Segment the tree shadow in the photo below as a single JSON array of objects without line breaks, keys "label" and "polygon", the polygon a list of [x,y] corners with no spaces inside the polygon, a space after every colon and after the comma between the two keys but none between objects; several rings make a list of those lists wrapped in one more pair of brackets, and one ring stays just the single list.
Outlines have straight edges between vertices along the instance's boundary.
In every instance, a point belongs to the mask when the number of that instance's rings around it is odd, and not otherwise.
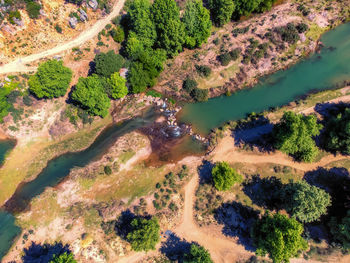
[{"label": "tree shadow", "polygon": [[329,169],[320,167],[315,170],[305,173],[304,178],[309,184],[314,185],[324,190],[330,194],[332,199],[332,205],[328,210],[328,215],[324,218],[328,219],[331,217],[336,217],[339,219],[345,216],[347,211],[350,207],[350,173],[346,168],[342,167],[336,167]]},{"label": "tree shadow", "polygon": [[96,65],[95,61],[91,61],[90,63],[89,61],[89,67],[88,76],[90,76],[96,72]]},{"label": "tree shadow", "polygon": [[234,201],[222,204],[215,212],[214,216],[218,223],[224,225],[222,232],[225,236],[238,237],[239,240],[238,243],[243,245],[247,251],[255,251],[250,235],[250,230],[258,217],[259,212],[249,207],[243,205]]},{"label": "tree shadow", "polygon": [[328,102],[324,103],[319,103],[315,105],[314,110],[319,114],[325,119],[329,119],[328,118],[337,116],[339,113],[343,113],[346,108],[350,107],[350,104],[348,103],[341,102],[337,103],[331,103]]},{"label": "tree shadow", "polygon": [[215,164],[209,161],[205,160],[204,159],[202,163],[198,168],[198,172],[200,179],[200,184],[211,183],[212,181],[212,170],[215,165]]},{"label": "tree shadow", "polygon": [[54,255],[60,255],[66,252],[71,254],[71,252],[68,245],[63,245],[62,243],[48,244],[43,244],[43,245],[32,242],[31,246],[27,248],[24,248],[24,254],[22,258],[23,263],[47,263],[51,261]]},{"label": "tree shadow", "polygon": [[118,236],[125,240],[127,239],[127,236],[131,231],[132,230],[131,225],[132,220],[136,218],[137,216],[128,209],[124,211],[123,211],[117,220],[115,224],[115,231]]},{"label": "tree shadow", "polygon": [[280,179],[273,176],[266,178],[262,178],[257,174],[250,179],[243,183],[243,189],[244,192],[252,201],[255,204],[266,209],[275,210],[281,209],[282,201],[280,195],[281,189],[284,187]]},{"label": "tree shadow", "polygon": [[186,240],[182,239],[174,234],[175,233],[170,233],[166,241],[162,243],[160,250],[162,254],[164,254],[169,260],[177,262],[182,262],[184,261],[184,257],[186,253],[189,253],[190,249],[192,243],[186,241]]},{"label": "tree shadow", "polygon": [[236,146],[246,145],[252,147],[257,147],[259,151],[264,152],[270,152],[274,151],[272,137],[272,130],[274,125],[270,121],[270,120],[263,116],[254,116],[254,115],[248,118],[253,118],[249,121],[247,121],[238,123],[238,127],[232,131],[232,137],[234,138]]}]

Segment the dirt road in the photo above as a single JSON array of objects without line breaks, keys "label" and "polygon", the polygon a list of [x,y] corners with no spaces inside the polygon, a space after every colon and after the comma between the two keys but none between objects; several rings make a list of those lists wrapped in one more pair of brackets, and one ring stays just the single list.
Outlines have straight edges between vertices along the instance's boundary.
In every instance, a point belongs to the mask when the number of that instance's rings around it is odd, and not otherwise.
[{"label": "dirt road", "polygon": [[29,55],[29,56],[17,59],[14,61],[4,65],[0,67],[0,75],[4,74],[35,71],[37,67],[29,67],[25,65],[40,59],[54,55],[73,48],[79,46],[85,42],[93,38],[116,16],[117,16],[123,7],[126,0],[119,0],[114,6],[112,12],[102,19],[97,21],[92,27],[83,32],[75,39],[53,48],[36,54]]},{"label": "dirt road", "polygon": [[333,156],[333,155],[322,158],[319,162],[309,163],[302,163],[296,162],[290,157],[280,152],[278,152],[267,154],[259,155],[252,153],[248,153],[240,151],[234,145],[234,140],[231,136],[227,136],[220,141],[218,146],[215,149],[212,154],[214,162],[219,161],[236,162],[257,164],[258,163],[270,163],[293,167],[293,168],[304,171],[308,171],[316,169],[318,167],[322,167],[332,162],[341,160],[346,159],[350,158],[342,155]]},{"label": "dirt road", "polygon": [[215,263],[231,263],[236,261],[241,258],[246,258],[251,254],[245,250],[243,246],[239,245],[232,239],[227,238],[219,233],[216,233],[204,227],[199,228],[194,221],[194,214],[193,208],[195,192],[199,182],[199,177],[197,173],[185,187],[185,198],[183,218],[181,223],[174,231],[178,236],[184,238],[189,242],[194,241],[198,243],[203,246],[210,251],[211,256]]}]

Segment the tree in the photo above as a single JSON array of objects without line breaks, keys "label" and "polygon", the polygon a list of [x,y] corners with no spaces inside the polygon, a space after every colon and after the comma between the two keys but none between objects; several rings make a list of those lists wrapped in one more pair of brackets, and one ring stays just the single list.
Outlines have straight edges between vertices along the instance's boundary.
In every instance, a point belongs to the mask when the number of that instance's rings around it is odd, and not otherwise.
[{"label": "tree", "polygon": [[136,93],[144,92],[147,87],[152,87],[155,83],[155,79],[163,69],[163,63],[166,58],[166,54],[164,50],[153,50],[149,49],[145,50],[139,51],[133,55],[134,60],[131,64],[130,69],[128,73],[128,80],[131,88],[131,92],[135,94]]},{"label": "tree", "polygon": [[350,153],[350,108],[348,108],[342,113],[340,113],[336,116],[331,118],[327,121],[324,136],[323,135],[324,140],[324,144],[326,149],[332,151],[337,151],[349,155]]},{"label": "tree", "polygon": [[125,37],[125,33],[123,28],[119,26],[117,26],[117,27],[111,30],[110,33],[113,38],[114,41],[118,43],[122,43],[124,41]]},{"label": "tree", "polygon": [[209,7],[212,19],[214,23],[218,26],[222,26],[230,21],[230,20],[235,9],[235,2],[231,0],[209,0]]},{"label": "tree", "polygon": [[313,161],[317,154],[318,150],[314,141],[312,137],[318,135],[319,135],[322,125],[317,123],[317,119],[315,115],[305,116],[301,114],[297,114],[292,112],[285,112],[282,118],[279,123],[274,126],[273,131],[273,135],[275,142],[275,147],[283,152],[293,155],[296,159],[302,161],[309,162]]},{"label": "tree", "polygon": [[210,15],[209,11],[203,6],[202,0],[189,0],[186,4],[185,10],[182,19],[184,25],[186,37],[185,35],[185,43],[186,47],[190,48],[194,48],[199,47],[202,43],[206,41],[210,35],[211,29],[212,23],[211,25]]},{"label": "tree", "polygon": [[107,91],[108,95],[114,99],[119,99],[124,97],[128,94],[128,90],[126,86],[126,79],[120,76],[118,72],[116,72],[112,74],[110,79],[108,79],[108,83],[110,84],[111,89]]},{"label": "tree", "polygon": [[272,216],[268,214],[266,214],[254,224],[251,234],[255,245],[257,249],[256,253],[264,257],[267,253],[274,263],[289,262],[289,259],[298,255],[299,251],[307,249],[307,243],[300,235],[304,232],[303,225],[292,218],[288,218],[287,216],[277,213]]},{"label": "tree", "polygon": [[196,244],[192,244],[190,248],[190,252],[186,254],[185,253],[184,263],[213,263],[213,260],[212,260],[209,252],[205,248],[201,246]]},{"label": "tree", "polygon": [[73,254],[72,253],[68,253],[66,252],[62,254],[61,254],[58,256],[54,255],[54,256],[50,262],[48,263],[77,263],[77,262],[74,258]]},{"label": "tree", "polygon": [[128,18],[130,29],[136,36],[136,37],[145,48],[150,48],[153,46],[157,36],[156,33],[156,29],[154,24],[151,18],[151,4],[149,0],[134,0],[131,4],[128,10]]},{"label": "tree", "polygon": [[232,168],[225,162],[217,162],[212,170],[212,175],[215,187],[220,191],[230,189],[234,183],[239,182],[242,180],[242,176],[240,175]]},{"label": "tree", "polygon": [[263,0],[235,0],[236,7],[235,10],[235,18],[239,19],[242,16],[247,16],[251,14],[253,12],[258,11],[258,9],[262,1]]},{"label": "tree", "polygon": [[348,209],[347,214],[344,218],[343,217],[340,223],[333,217],[330,222],[329,226],[334,239],[341,243],[342,247],[346,250],[350,250],[350,209],[349,211]]},{"label": "tree", "polygon": [[95,65],[95,73],[100,76],[107,78],[109,78],[114,72],[118,72],[123,66],[124,62],[124,58],[120,55],[119,54],[115,54],[112,50],[105,53],[100,53],[96,55],[94,59]]},{"label": "tree", "polygon": [[40,13],[41,5],[39,3],[32,1],[26,3],[26,9],[30,18],[35,19],[37,19],[39,17]]},{"label": "tree", "polygon": [[62,96],[64,96],[69,86],[72,76],[72,71],[68,68],[63,65],[62,61],[52,60],[51,60],[39,65],[38,69],[35,75],[31,76],[28,81],[29,89],[36,97],[41,98],[56,98]]},{"label": "tree", "polygon": [[97,75],[93,75],[86,78],[80,77],[75,89],[72,93],[72,99],[78,103],[80,107],[86,110],[90,114],[98,116],[104,117],[108,114],[108,110],[110,106],[110,101],[104,89],[98,76]]},{"label": "tree", "polygon": [[304,223],[309,223],[317,220],[323,215],[327,213],[327,207],[329,207],[331,203],[331,199],[329,194],[322,189],[311,185],[304,181],[294,183],[290,183],[286,185],[281,193],[287,212],[294,218]]},{"label": "tree", "polygon": [[174,0],[155,0],[151,8],[153,21],[155,25],[157,34],[156,47],[164,49],[166,51],[168,56],[173,56],[182,50],[182,45],[184,42],[184,29],[183,25],[180,20],[179,8]]},{"label": "tree", "polygon": [[142,250],[146,251],[155,249],[155,245],[159,242],[160,236],[159,238],[160,227],[157,219],[155,218],[150,219],[140,218],[136,218],[131,221],[131,231],[127,234],[127,239],[131,244],[132,249],[136,251],[142,251]]}]

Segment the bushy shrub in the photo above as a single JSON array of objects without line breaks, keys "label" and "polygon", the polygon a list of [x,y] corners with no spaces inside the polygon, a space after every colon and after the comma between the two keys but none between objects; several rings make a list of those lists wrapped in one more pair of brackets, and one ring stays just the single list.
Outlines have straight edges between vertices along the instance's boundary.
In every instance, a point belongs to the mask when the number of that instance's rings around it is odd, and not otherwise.
[{"label": "bushy shrub", "polygon": [[205,65],[197,65],[195,66],[197,71],[200,75],[201,75],[205,77],[207,77],[211,74],[211,70],[210,67],[209,67]]}]

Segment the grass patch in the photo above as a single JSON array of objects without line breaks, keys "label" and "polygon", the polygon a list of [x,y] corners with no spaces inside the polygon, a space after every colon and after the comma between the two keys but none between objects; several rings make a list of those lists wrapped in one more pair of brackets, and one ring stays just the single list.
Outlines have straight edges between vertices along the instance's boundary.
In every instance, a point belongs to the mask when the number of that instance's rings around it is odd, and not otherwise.
[{"label": "grass patch", "polygon": [[128,151],[124,151],[121,155],[120,153],[119,158],[120,162],[124,164],[129,160],[136,154],[135,151],[131,150],[126,150]]},{"label": "grass patch", "polygon": [[308,30],[305,35],[309,38],[313,40],[313,41],[317,41],[323,33],[324,33],[330,28],[326,27],[322,28],[315,23],[313,23],[309,26],[309,30]]}]

